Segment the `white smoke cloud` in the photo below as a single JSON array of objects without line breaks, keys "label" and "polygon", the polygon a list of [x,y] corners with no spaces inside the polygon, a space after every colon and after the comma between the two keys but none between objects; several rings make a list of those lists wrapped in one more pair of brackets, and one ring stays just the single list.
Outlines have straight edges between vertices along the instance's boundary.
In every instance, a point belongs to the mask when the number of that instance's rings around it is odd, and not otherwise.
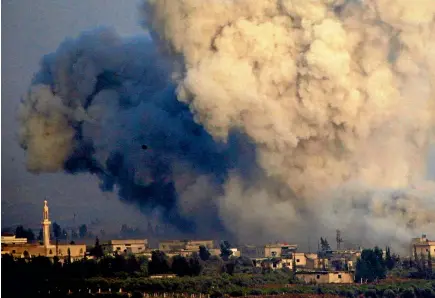
[{"label": "white smoke cloud", "polygon": [[[178,86],[178,99],[189,104],[199,122],[218,140],[226,140],[231,130],[237,129],[249,136],[256,146],[257,160],[267,177],[279,183],[279,187],[291,189],[296,194],[285,197],[279,194],[270,194],[268,183],[261,179],[247,186],[238,178],[234,177],[227,181],[226,194],[221,199],[221,213],[229,228],[241,236],[251,237],[259,225],[266,234],[286,233],[290,234],[298,229],[290,227],[308,219],[297,215],[302,210],[316,217],[316,223],[343,229],[353,222],[348,238],[372,241],[382,239],[403,242],[422,230],[435,230],[434,189],[425,187],[426,159],[434,124],[435,42],[435,6],[432,0],[325,1],[287,0],[252,1],[244,0],[212,1],[187,0],[183,1],[153,0],[144,4],[145,22],[155,30],[156,40],[169,45],[171,50],[182,57],[185,67]],[[400,199],[396,200],[391,189],[401,190]],[[364,204],[363,209],[353,206],[354,201]],[[317,210],[326,203],[322,211]]]}]

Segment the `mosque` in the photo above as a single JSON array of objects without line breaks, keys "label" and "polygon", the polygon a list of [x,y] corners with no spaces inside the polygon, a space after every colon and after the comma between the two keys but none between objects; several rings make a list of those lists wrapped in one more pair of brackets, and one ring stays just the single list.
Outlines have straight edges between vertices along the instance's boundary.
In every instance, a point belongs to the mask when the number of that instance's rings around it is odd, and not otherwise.
[{"label": "mosque", "polygon": [[3,237],[2,235],[1,244],[1,255],[9,254],[17,258],[27,258],[35,256],[43,256],[53,258],[57,256],[61,261],[66,260],[70,255],[71,261],[82,259],[85,255],[86,251],[86,245],[82,244],[58,244],[54,245],[50,243],[50,230],[51,222],[49,218],[49,208],[46,199],[44,202],[42,223],[43,235],[43,241],[42,245],[38,243],[38,244],[27,243],[27,238],[25,242],[19,238],[15,238],[15,236]]}]

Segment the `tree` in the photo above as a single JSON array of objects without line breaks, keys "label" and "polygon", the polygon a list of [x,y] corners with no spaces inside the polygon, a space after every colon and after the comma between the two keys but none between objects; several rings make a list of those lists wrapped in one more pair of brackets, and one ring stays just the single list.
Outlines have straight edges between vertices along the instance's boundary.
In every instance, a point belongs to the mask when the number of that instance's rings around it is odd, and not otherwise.
[{"label": "tree", "polygon": [[[296,259],[294,254],[293,253],[292,264],[292,270],[294,275],[296,272],[296,265],[297,267],[296,263]],[[324,262],[323,258],[322,261]]]},{"label": "tree", "polygon": [[59,239],[66,240],[68,236],[67,230],[65,229],[63,229],[59,238]]},{"label": "tree", "polygon": [[331,250],[331,248],[326,238],[323,239],[321,236],[320,240],[321,244],[321,250],[322,252],[326,252]]},{"label": "tree", "polygon": [[201,260],[206,261],[210,258],[211,255],[209,251],[205,246],[201,245],[199,248],[199,255],[201,259]]},{"label": "tree", "polygon": [[377,246],[373,249],[365,249],[363,250],[360,258],[358,259],[356,267],[356,275],[355,273],[356,280],[362,279],[371,282],[377,279],[384,279],[386,276],[386,267],[385,263],[383,259],[383,255],[382,251]]},{"label": "tree", "polygon": [[39,231],[39,233],[37,239],[38,241],[42,242],[43,240],[43,231],[42,227]]},{"label": "tree", "polygon": [[35,236],[32,230],[30,229],[25,229],[22,225],[18,225],[15,231],[15,236],[18,238],[25,238],[30,242],[34,241],[35,240]]},{"label": "tree", "polygon": [[82,224],[79,228],[79,234],[80,238],[84,238],[87,234],[88,230],[86,224]]},{"label": "tree", "polygon": [[191,275],[191,271],[190,268],[189,263],[186,258],[180,255],[176,256],[174,256],[172,262],[172,266],[171,268],[173,273],[174,273],[179,276],[182,276]]},{"label": "tree", "polygon": [[414,246],[414,262],[416,267],[418,271],[421,271],[421,267],[420,260],[419,260],[415,244]]},{"label": "tree", "polygon": [[431,276],[432,274],[432,261],[431,252],[429,248],[428,253],[428,271]]},{"label": "tree", "polygon": [[219,255],[221,256],[223,260],[227,261],[229,258],[233,253],[232,249],[231,251],[231,246],[229,242],[227,241],[223,241],[220,245],[221,254]]},{"label": "tree", "polygon": [[203,269],[203,267],[201,264],[199,257],[194,255],[189,259],[190,273],[191,275],[196,276],[200,275]]},{"label": "tree", "polygon": [[61,229],[60,225],[59,225],[55,222],[53,222],[52,226],[54,238],[57,240],[58,240],[61,235]]},{"label": "tree", "polygon": [[386,267],[390,270],[392,270],[394,268],[395,264],[395,260],[393,258],[391,254],[390,248],[388,247],[386,247],[386,254],[385,261]]},{"label": "tree", "polygon": [[100,238],[96,237],[95,246],[91,249],[90,254],[96,258],[98,258],[98,259],[104,256],[104,252],[102,247],[99,241],[99,239]]},{"label": "tree", "polygon": [[139,271],[142,277],[143,276],[148,276],[148,269],[149,263],[147,258],[145,257],[139,257],[138,260],[140,266],[140,270]]},{"label": "tree", "polygon": [[151,262],[149,262],[149,267],[148,269],[150,274],[165,274],[170,272],[170,269],[169,262],[168,258],[164,252],[157,250],[152,252]]},{"label": "tree", "polygon": [[79,237],[79,235],[78,235],[76,230],[72,230],[71,233],[71,238],[74,239],[78,239]]}]

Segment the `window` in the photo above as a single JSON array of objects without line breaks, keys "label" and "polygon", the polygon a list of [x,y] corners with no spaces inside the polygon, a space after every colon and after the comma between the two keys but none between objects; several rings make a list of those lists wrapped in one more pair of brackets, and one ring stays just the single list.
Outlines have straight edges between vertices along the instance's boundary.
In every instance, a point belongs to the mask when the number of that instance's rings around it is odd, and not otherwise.
[{"label": "window", "polygon": [[117,247],[116,250],[119,250],[117,251],[121,250],[121,247]]},{"label": "window", "polygon": [[12,253],[16,253],[16,250],[12,250]]},{"label": "window", "polygon": [[338,274],[338,278],[341,279],[342,278],[341,274]]},{"label": "window", "polygon": [[53,254],[52,250],[50,248],[49,253],[49,254]]},{"label": "window", "polygon": [[82,254],[83,253],[83,249],[81,248],[80,250],[80,254]]},{"label": "window", "polygon": [[320,275],[317,275],[317,279],[320,279]]},{"label": "window", "polygon": [[299,263],[300,261],[300,259],[296,259],[296,262]]}]

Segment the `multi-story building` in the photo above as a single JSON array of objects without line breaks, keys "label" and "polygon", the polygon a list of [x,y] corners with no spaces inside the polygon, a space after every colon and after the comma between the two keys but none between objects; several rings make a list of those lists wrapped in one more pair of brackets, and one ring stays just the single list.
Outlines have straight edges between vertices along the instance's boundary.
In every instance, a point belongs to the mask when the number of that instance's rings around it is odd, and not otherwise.
[{"label": "multi-story building", "polygon": [[269,244],[261,246],[245,245],[240,247],[240,252],[242,256],[244,256],[255,259],[268,258],[292,258],[293,253],[295,253],[297,249],[297,245],[292,245],[285,243],[275,243],[273,244]]},{"label": "multi-story building", "polygon": [[419,258],[422,254],[426,257],[431,256],[431,258],[435,258],[435,241],[428,240],[427,236],[423,233],[422,237],[417,238],[413,238],[411,242],[411,256],[413,256],[414,258],[415,252]]},{"label": "multi-story building", "polygon": [[264,255],[266,258],[273,257],[292,258],[292,254],[296,252],[297,248],[297,245],[293,245],[285,243],[275,243],[273,244],[268,244],[264,246]]}]

